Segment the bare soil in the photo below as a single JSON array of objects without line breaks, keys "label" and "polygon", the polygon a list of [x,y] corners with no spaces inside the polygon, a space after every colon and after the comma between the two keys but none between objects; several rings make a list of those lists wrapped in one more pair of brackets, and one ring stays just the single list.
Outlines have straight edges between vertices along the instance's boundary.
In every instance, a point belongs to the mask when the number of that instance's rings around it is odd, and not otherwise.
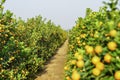
[{"label": "bare soil", "polygon": [[42,72],[41,72],[38,74],[36,79],[34,80],[64,80],[64,68],[66,60],[67,53],[68,49],[68,40],[66,40],[64,44],[59,48],[55,56],[53,56],[49,62],[45,65],[45,70]]}]

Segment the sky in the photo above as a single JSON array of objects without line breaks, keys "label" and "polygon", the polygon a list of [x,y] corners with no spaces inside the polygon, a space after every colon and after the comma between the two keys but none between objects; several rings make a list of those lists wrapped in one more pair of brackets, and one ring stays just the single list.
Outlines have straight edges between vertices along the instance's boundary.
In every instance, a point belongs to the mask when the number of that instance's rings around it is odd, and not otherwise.
[{"label": "sky", "polygon": [[83,17],[85,16],[86,8],[90,8],[94,11],[98,11],[100,6],[103,6],[102,1],[110,1],[108,0],[6,0],[6,3],[4,4],[5,10],[11,10],[14,14],[15,15],[17,16],[15,17],[20,17],[25,20],[28,18],[34,17],[38,15],[41,15],[42,17],[48,19],[46,20],[51,20],[53,22],[57,25],[61,25],[62,28],[66,30],[69,29],[70,29],[75,25],[75,21],[79,18],[77,17]]}]

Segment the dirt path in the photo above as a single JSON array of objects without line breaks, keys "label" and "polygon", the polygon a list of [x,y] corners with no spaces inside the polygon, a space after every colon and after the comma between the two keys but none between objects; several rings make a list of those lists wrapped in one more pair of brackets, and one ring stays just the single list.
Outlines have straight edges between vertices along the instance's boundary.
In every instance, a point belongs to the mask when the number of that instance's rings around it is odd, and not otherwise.
[{"label": "dirt path", "polygon": [[66,56],[68,48],[68,40],[66,40],[66,41],[57,52],[57,53],[46,66],[45,64],[45,68],[46,67],[45,71],[44,71],[38,75],[36,79],[34,80],[64,80],[64,67],[66,59]]}]

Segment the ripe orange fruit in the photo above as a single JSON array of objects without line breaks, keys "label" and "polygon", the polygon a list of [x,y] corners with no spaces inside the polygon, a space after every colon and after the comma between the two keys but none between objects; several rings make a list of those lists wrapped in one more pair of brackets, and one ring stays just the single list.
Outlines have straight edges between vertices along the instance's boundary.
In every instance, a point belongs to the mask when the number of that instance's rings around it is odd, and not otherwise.
[{"label": "ripe orange fruit", "polygon": [[86,34],[81,34],[80,36],[81,38],[85,38],[86,36]]},{"label": "ripe orange fruit", "polygon": [[116,50],[117,46],[116,42],[109,42],[107,45],[109,50],[113,51]]},{"label": "ripe orange fruit", "polygon": [[116,71],[114,75],[114,76],[116,80],[120,80],[120,70],[118,71]]},{"label": "ripe orange fruit", "polygon": [[109,35],[108,37],[106,37],[107,40],[111,40],[110,39]]},{"label": "ripe orange fruit", "polygon": [[75,65],[77,61],[76,60],[72,60],[71,63],[73,65]]},{"label": "ripe orange fruit", "polygon": [[75,52],[74,56],[77,58],[79,54],[78,52]]},{"label": "ripe orange fruit", "polygon": [[82,60],[83,58],[83,56],[82,55],[78,55],[77,58],[78,60]]},{"label": "ripe orange fruit", "polygon": [[76,71],[75,70],[72,74],[72,80],[80,80],[80,74]]},{"label": "ripe orange fruit", "polygon": [[112,58],[113,57],[109,54],[107,54],[104,56],[104,60],[106,63],[110,63]]},{"label": "ripe orange fruit", "polygon": [[85,41],[84,43],[83,41],[82,45],[86,45]]},{"label": "ripe orange fruit", "polygon": [[89,46],[90,45],[85,45],[85,49],[87,49]]},{"label": "ripe orange fruit", "polygon": [[0,58],[0,60],[3,60],[3,58]]},{"label": "ripe orange fruit", "polygon": [[117,35],[117,31],[115,30],[111,30],[109,33],[111,37],[115,37]]},{"label": "ripe orange fruit", "polygon": [[104,68],[104,64],[102,62],[98,62],[96,65],[96,68],[100,70],[103,70]]},{"label": "ripe orange fruit", "polygon": [[110,36],[108,35],[110,34],[105,34],[106,37]]},{"label": "ripe orange fruit", "polygon": [[9,60],[11,61],[15,59],[16,58],[12,56],[12,58],[11,56]]},{"label": "ripe orange fruit", "polygon": [[86,52],[92,54],[90,53],[94,53],[94,48],[91,46],[89,46],[86,48]]},{"label": "ripe orange fruit", "polygon": [[99,45],[95,47],[95,52],[98,54],[102,52],[102,46],[99,46]]},{"label": "ripe orange fruit", "polygon": [[79,24],[76,24],[76,27],[79,27]]},{"label": "ripe orange fruit", "polygon": [[94,68],[92,71],[93,75],[98,76],[99,76],[101,72],[98,68]]},{"label": "ripe orange fruit", "polygon": [[90,36],[93,37],[94,35],[95,34],[91,33]]},{"label": "ripe orange fruit", "polygon": [[79,60],[77,63],[77,66],[80,68],[84,67],[84,61],[83,60]]},{"label": "ripe orange fruit", "polygon": [[69,76],[68,77],[67,75],[66,80],[71,80]]},{"label": "ripe orange fruit", "polygon": [[99,61],[100,63],[100,58],[98,56],[94,56],[92,59],[92,62],[95,66]]},{"label": "ripe orange fruit", "polygon": [[65,65],[64,70],[68,70],[68,66],[66,66]]},{"label": "ripe orange fruit", "polygon": [[80,37],[76,37],[77,40],[80,40]]},{"label": "ripe orange fruit", "polygon": [[69,45],[70,49],[73,49],[75,47],[73,45]]},{"label": "ripe orange fruit", "polygon": [[99,24],[100,26],[104,23],[100,21]]},{"label": "ripe orange fruit", "polygon": [[95,35],[94,33],[94,37],[97,38],[100,36],[96,33]]},{"label": "ripe orange fruit", "polygon": [[76,42],[78,43],[79,44],[80,44],[80,40]]},{"label": "ripe orange fruit", "polygon": [[82,29],[85,29],[87,27],[83,26],[82,25]]},{"label": "ripe orange fruit", "polygon": [[118,26],[119,29],[120,27],[120,21],[117,26]]}]

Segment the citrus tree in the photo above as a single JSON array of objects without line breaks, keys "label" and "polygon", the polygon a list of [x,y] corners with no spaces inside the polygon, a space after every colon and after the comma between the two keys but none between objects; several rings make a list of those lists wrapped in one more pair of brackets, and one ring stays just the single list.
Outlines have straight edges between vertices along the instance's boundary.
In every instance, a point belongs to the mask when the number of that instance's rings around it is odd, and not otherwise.
[{"label": "citrus tree", "polygon": [[63,44],[67,37],[67,34],[65,30],[61,29],[61,27],[54,24],[53,22],[49,21],[45,21],[41,16],[37,16],[33,18],[31,18],[26,21],[25,21],[20,18],[18,19],[13,17],[13,13],[10,11],[9,10],[5,11],[4,10],[3,4],[5,3],[5,0],[1,0],[0,3],[0,80],[30,80],[31,76],[32,76],[39,70],[43,69],[44,67],[45,62],[51,57],[53,56],[58,47],[59,47]]},{"label": "citrus tree", "polygon": [[[85,18],[78,18],[78,21],[77,19],[76,24],[70,32],[69,37],[69,46],[68,59],[64,68],[65,70],[65,80],[119,80],[120,78],[120,12],[118,8],[116,7],[118,2],[118,0],[112,0],[108,3],[104,2],[105,4],[105,6],[101,8],[100,8],[98,12],[95,12],[90,9],[87,9],[86,15]],[[110,9],[107,8],[109,7]]]}]

